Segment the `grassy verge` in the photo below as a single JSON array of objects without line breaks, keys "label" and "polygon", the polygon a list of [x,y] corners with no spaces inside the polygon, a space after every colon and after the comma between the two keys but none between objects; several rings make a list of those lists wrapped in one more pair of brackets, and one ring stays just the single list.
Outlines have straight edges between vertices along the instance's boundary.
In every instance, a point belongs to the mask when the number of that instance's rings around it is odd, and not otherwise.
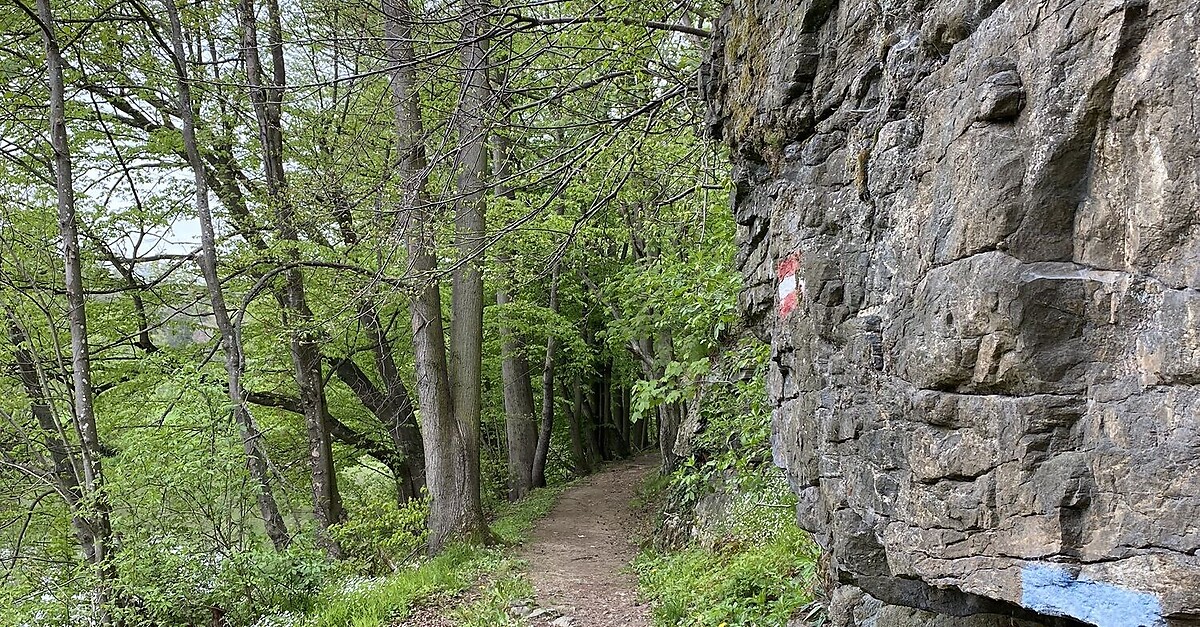
[{"label": "grassy verge", "polygon": [[782,626],[812,600],[811,587],[815,557],[810,539],[798,528],[782,532],[764,543],[735,545],[714,549],[693,545],[678,551],[663,553],[645,552],[635,562],[641,592],[653,602],[653,617],[656,625],[677,627],[720,627],[737,625]]},{"label": "grassy verge", "polygon": [[454,624],[470,627],[489,625],[520,625],[519,621],[507,615],[506,609],[514,601],[531,597],[533,590],[523,571],[524,566],[507,547],[527,540],[536,520],[548,514],[565,485],[535,491],[520,502],[502,505],[491,528],[500,542],[493,546],[459,544],[451,546],[437,556],[420,562],[411,568],[383,578],[343,581],[325,591],[303,624],[319,627],[380,627],[399,623],[417,607],[452,598],[472,588],[477,592],[469,602],[447,610],[446,615]]},{"label": "grassy verge", "polygon": [[[759,627],[784,626],[812,601],[818,550],[808,535],[796,526],[793,512],[794,498],[783,483],[736,495],[727,512],[728,520],[709,526],[701,540],[675,550],[645,549],[634,562],[634,570],[638,576],[640,594],[651,602],[654,624],[659,627],[732,627],[736,625]],[[762,502],[775,502],[765,507]]]}]

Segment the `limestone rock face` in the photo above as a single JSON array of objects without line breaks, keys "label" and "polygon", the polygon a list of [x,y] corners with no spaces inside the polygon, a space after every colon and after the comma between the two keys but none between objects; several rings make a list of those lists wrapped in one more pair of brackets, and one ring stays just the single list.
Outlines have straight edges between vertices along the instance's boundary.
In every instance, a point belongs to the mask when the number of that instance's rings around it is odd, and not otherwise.
[{"label": "limestone rock face", "polygon": [[[832,596],[843,624],[864,624],[863,603],[914,608],[951,616],[1007,616],[1049,624],[1200,626],[1200,6],[1193,0],[733,0],[719,28],[703,78],[711,133],[732,147],[745,315],[774,348],[771,381],[776,459],[800,496],[799,520],[829,552],[836,580],[847,589]],[[896,624],[885,617],[911,611],[871,612],[871,625]]]}]

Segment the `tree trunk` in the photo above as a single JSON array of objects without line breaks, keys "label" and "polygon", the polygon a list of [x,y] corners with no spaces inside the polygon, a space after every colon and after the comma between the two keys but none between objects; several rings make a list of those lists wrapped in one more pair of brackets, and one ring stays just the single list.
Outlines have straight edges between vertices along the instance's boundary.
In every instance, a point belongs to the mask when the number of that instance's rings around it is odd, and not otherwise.
[{"label": "tree trunk", "polygon": [[648,425],[650,418],[648,415],[642,415],[637,421],[633,423],[632,428],[633,434],[632,438],[638,451],[643,450],[648,447],[647,435],[648,431]]},{"label": "tree trunk", "polygon": [[630,450],[628,435],[624,414],[623,399],[621,388],[613,382],[614,375],[610,360],[610,365],[606,372],[606,379],[609,401],[609,419],[614,439],[617,456],[624,458],[629,456]]},{"label": "tree trunk", "polygon": [[[362,300],[358,308],[358,320],[368,339],[375,366],[381,380],[382,390],[365,376],[353,361],[346,359],[334,364],[336,374],[351,390],[389,432],[393,443],[403,459],[397,462],[393,455],[389,464],[396,487],[398,503],[403,504],[420,496],[426,482],[423,441],[410,394],[400,375],[393,353],[392,345],[380,318],[375,294],[368,292],[361,295]],[[335,177],[328,183],[333,212],[345,245],[351,249],[360,243],[348,195],[343,188],[341,179]],[[333,150],[326,141],[319,141],[320,150],[329,158],[333,159]]]},{"label": "tree trunk", "polygon": [[[396,168],[403,186],[402,206],[407,221],[403,229],[408,253],[409,275],[417,288],[410,306],[418,399],[420,403],[428,488],[432,499],[429,521],[428,549],[435,553],[454,537],[481,538],[487,534],[480,496],[479,465],[479,374],[481,367],[482,319],[482,282],[477,266],[464,263],[455,275],[453,342],[464,344],[456,353],[455,391],[466,407],[456,407],[452,399],[450,373],[442,321],[440,281],[435,256],[436,245],[434,216],[423,194],[428,175],[412,44],[412,14],[403,0],[384,0],[383,11],[388,56],[393,68],[392,87],[396,117],[399,160]],[[482,188],[462,197],[456,228],[459,244],[473,249],[481,244],[482,230]],[[464,175],[460,177],[460,189],[478,188],[484,162],[481,124],[475,137],[468,131],[459,141],[475,148],[459,156]],[[480,39],[468,36],[464,52],[467,70],[464,74],[464,100],[479,90],[483,69]],[[473,29],[474,21],[465,24],[464,32]],[[482,113],[477,106],[472,112],[476,117]],[[460,131],[470,129],[469,120]],[[470,185],[472,172],[477,184]]]},{"label": "tree trunk", "polygon": [[595,382],[594,392],[597,403],[596,417],[598,426],[601,430],[606,459],[611,461],[620,457],[619,445],[615,436],[615,425],[612,420],[609,367],[607,362],[602,365]]},{"label": "tree trunk", "polygon": [[96,568],[99,578],[97,614],[105,625],[111,621],[106,608],[116,572],[110,559],[114,550],[110,518],[111,507],[105,490],[105,478],[99,453],[100,445],[94,407],[88,334],[73,181],[72,163],[65,119],[65,94],[62,57],[54,33],[56,26],[49,0],[37,0],[37,11],[46,52],[46,62],[49,93],[49,130],[54,159],[59,233],[62,240],[65,290],[68,308],[67,316],[71,340],[71,365],[74,423],[79,436],[83,491],[89,504],[85,511],[78,514],[80,527],[85,530],[80,538],[87,558]]},{"label": "tree trunk", "polygon": [[[296,381],[304,409],[309,453],[314,514],[318,525],[318,543],[330,558],[339,559],[344,556],[341,547],[328,533],[328,527],[343,521],[343,511],[337,486],[332,449],[332,438],[325,418],[327,413],[321,357],[318,346],[309,329],[302,329],[292,335],[290,346]],[[304,296],[302,282],[297,275],[288,280],[291,307],[299,313],[297,323],[304,324],[311,320],[311,313],[302,305]]]},{"label": "tree trunk", "polygon": [[620,410],[617,416],[621,437],[627,448],[627,454],[632,453],[636,445],[632,439],[632,433],[630,415],[631,409],[630,405],[629,388],[623,384],[616,388],[615,393],[618,400],[618,405]]},{"label": "tree trunk", "polygon": [[[528,362],[518,338],[509,328],[502,326],[500,330],[502,345],[502,374],[503,394],[506,417],[506,427],[509,485],[509,500],[514,501],[526,495],[535,485],[534,473],[535,453],[538,443],[537,426],[534,421],[534,403]],[[502,289],[497,292],[497,304],[502,306],[508,303],[508,294]]]},{"label": "tree trunk", "polygon": [[[407,397],[407,388],[404,397],[405,405],[398,404],[394,394],[380,389],[352,359],[343,358],[332,361],[333,372],[355,395],[359,400],[390,432],[391,449],[383,460],[392,472],[397,491],[397,502],[402,504],[419,496],[420,490],[424,485],[424,467],[423,452],[419,447],[413,452],[414,444],[420,447],[421,440],[418,432],[415,443],[408,440],[412,437],[399,430],[415,429],[415,414]],[[331,427],[331,433],[337,440],[345,442],[346,438],[338,435],[339,426],[331,417],[325,420]],[[358,447],[374,456],[379,456]]]},{"label": "tree trunk", "polygon": [[599,376],[594,374],[587,386],[584,401],[584,414],[586,418],[585,423],[591,435],[591,440],[596,461],[601,462],[610,460],[605,437],[605,431],[602,412],[602,405]]},{"label": "tree trunk", "polygon": [[606,461],[610,461],[616,458],[616,448],[612,430],[610,404],[611,398],[608,392],[606,364],[602,364],[597,373],[593,386],[593,396],[596,401],[596,423],[599,430]]},{"label": "tree trunk", "polygon": [[421,490],[426,487],[426,474],[424,456],[424,445],[410,394],[399,373],[390,343],[379,319],[378,312],[373,301],[368,301],[360,310],[360,319],[371,343],[373,356],[384,387],[384,405],[382,415],[375,414],[388,429],[393,441],[404,457],[406,466],[397,478],[401,501],[420,497]]},{"label": "tree trunk", "polygon": [[[534,418],[534,404],[528,359],[525,353],[525,342],[508,327],[502,326],[500,330],[502,349],[502,375],[503,395],[506,414],[506,441],[508,469],[509,501],[515,501],[524,496],[537,484],[535,459],[538,448],[538,433]],[[497,197],[514,198],[506,183],[511,173],[511,145],[507,137],[500,133],[492,133],[492,166],[494,178],[494,192]],[[503,306],[509,302],[507,287],[501,287],[496,294],[497,305]],[[498,254],[496,260],[498,267],[507,268],[510,262],[506,254]],[[510,103],[502,102],[506,112]]]},{"label": "tree trunk", "polygon": [[[377,368],[381,373],[383,388],[378,387],[362,369],[350,358],[331,360],[333,372],[389,432],[392,447],[383,460],[392,472],[397,490],[397,501],[402,504],[419,497],[421,490],[426,484],[423,442],[408,389],[400,378],[391,354],[391,345],[383,334],[372,302],[368,300],[360,309],[360,320],[371,342]],[[339,424],[327,415],[326,421],[334,438],[345,443],[346,439],[338,434]],[[368,453],[379,458],[379,453]]]},{"label": "tree trunk", "polygon": [[195,135],[196,124],[187,67],[188,62],[183,44],[183,33],[175,0],[162,0],[170,21],[172,45],[178,85],[179,107],[185,152],[194,176],[196,211],[201,230],[201,255],[199,263],[209,296],[224,353],[228,395],[235,422],[239,428],[249,474],[257,486],[257,499],[266,532],[276,550],[283,550],[290,544],[290,537],[273,495],[269,474],[267,456],[262,444],[262,437],[244,399],[242,380],[244,372],[244,357],[241,341],[230,318],[217,268],[215,237],[204,166]]},{"label": "tree trunk", "polygon": [[592,465],[587,444],[588,437],[583,419],[583,386],[577,377],[572,382],[570,397],[572,401],[568,424],[574,470],[575,474],[582,476],[588,474],[592,471]]},{"label": "tree trunk", "polygon": [[[678,461],[678,456],[674,453],[675,442],[682,420],[681,406],[677,403],[667,403],[659,406],[658,441],[663,462],[663,473],[673,472]],[[655,362],[661,365],[655,374],[656,378],[663,376],[661,370],[667,364],[674,360],[673,340],[670,331],[663,331],[655,338],[654,347]]]},{"label": "tree trunk", "polygon": [[479,495],[478,471],[472,479],[466,440],[454,413],[441,312],[441,294],[433,248],[434,243],[431,223],[426,218],[426,205],[420,202],[411,215],[407,238],[411,273],[422,285],[411,306],[414,358],[425,448],[427,483],[432,500],[429,521],[429,551],[437,552],[454,537],[481,534],[485,526]]},{"label": "tree trunk", "polygon": [[[487,63],[485,9],[475,0],[463,0],[461,55],[463,67],[460,100],[457,112],[458,128],[457,185],[458,201],[455,211],[455,245],[459,258],[453,273],[450,364],[453,398],[454,421],[461,438],[461,453],[464,463],[462,485],[454,496],[456,502],[451,508],[457,516],[442,519],[443,524],[451,520],[450,528],[460,527],[469,536],[481,536],[487,533],[480,496],[480,438],[483,317],[483,281],[480,260],[485,242],[484,194],[487,169],[487,130],[484,118],[490,92],[486,72]],[[447,539],[446,529],[431,529],[431,546],[436,548]]]},{"label": "tree trunk", "polygon": [[[318,524],[318,542],[329,556],[336,559],[342,556],[341,546],[328,535],[328,527],[341,521],[343,516],[336,480],[329,427],[325,422],[326,415],[322,361],[316,335],[310,327],[313,315],[307,303],[302,272],[296,265],[283,271],[283,321],[289,332],[289,348],[294,368],[294,374],[306,420],[314,514]],[[253,0],[241,0],[239,6],[247,80],[253,107],[258,124],[268,199],[276,212],[276,224],[280,241],[299,242],[293,207],[288,197],[284,167],[281,114],[285,83],[280,9],[277,0],[268,0],[268,47],[271,63],[271,83],[265,83],[259,51],[256,17]]]},{"label": "tree trunk", "polygon": [[[545,471],[550,445],[555,415],[555,400],[554,373],[558,339],[551,333],[547,340],[546,353],[543,365],[541,421],[533,467],[534,485],[543,488],[546,484]],[[556,260],[551,268],[551,281],[548,307],[551,311],[557,314],[559,309],[558,290],[560,261]]]},{"label": "tree trunk", "polygon": [[47,477],[53,480],[56,491],[62,497],[72,514],[72,524],[81,552],[89,562],[94,562],[95,538],[90,523],[78,505],[83,497],[77,470],[80,463],[68,441],[65,431],[56,417],[35,356],[29,344],[29,339],[13,314],[9,311],[9,337],[14,349],[14,359],[17,373],[30,404],[31,415],[40,430],[45,435],[44,448],[49,452],[52,471]]}]

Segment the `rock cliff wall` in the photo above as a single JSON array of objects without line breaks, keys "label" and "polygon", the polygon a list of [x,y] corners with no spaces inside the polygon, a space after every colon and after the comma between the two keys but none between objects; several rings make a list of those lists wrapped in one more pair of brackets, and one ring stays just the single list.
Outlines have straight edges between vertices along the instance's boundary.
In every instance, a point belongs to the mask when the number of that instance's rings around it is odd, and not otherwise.
[{"label": "rock cliff wall", "polygon": [[1200,626],[1200,91],[1200,7],[1192,0],[734,0],[721,23],[702,84],[710,105],[709,130],[733,149],[744,312],[774,349],[771,378],[776,456],[801,498],[799,518],[828,551],[837,582],[830,611],[838,625],[1009,625],[1011,616],[1044,624]]}]

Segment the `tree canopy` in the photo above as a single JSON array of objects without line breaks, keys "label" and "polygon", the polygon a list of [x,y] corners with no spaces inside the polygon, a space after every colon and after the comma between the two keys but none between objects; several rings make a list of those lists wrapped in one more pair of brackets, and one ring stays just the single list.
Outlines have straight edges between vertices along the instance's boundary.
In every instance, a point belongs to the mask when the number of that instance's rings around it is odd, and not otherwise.
[{"label": "tree canopy", "polygon": [[736,277],[723,154],[700,137],[699,71],[715,5],[561,1],[514,4],[245,0],[221,2],[16,0],[0,8],[0,297],[6,332],[0,350],[0,622],[19,624],[196,624],[211,618],[247,625],[271,610],[303,609],[328,569],[386,570],[458,540],[488,541],[488,512],[531,488],[592,471],[601,462],[657,446],[666,469],[677,465],[676,436],[723,350],[737,344]]}]

